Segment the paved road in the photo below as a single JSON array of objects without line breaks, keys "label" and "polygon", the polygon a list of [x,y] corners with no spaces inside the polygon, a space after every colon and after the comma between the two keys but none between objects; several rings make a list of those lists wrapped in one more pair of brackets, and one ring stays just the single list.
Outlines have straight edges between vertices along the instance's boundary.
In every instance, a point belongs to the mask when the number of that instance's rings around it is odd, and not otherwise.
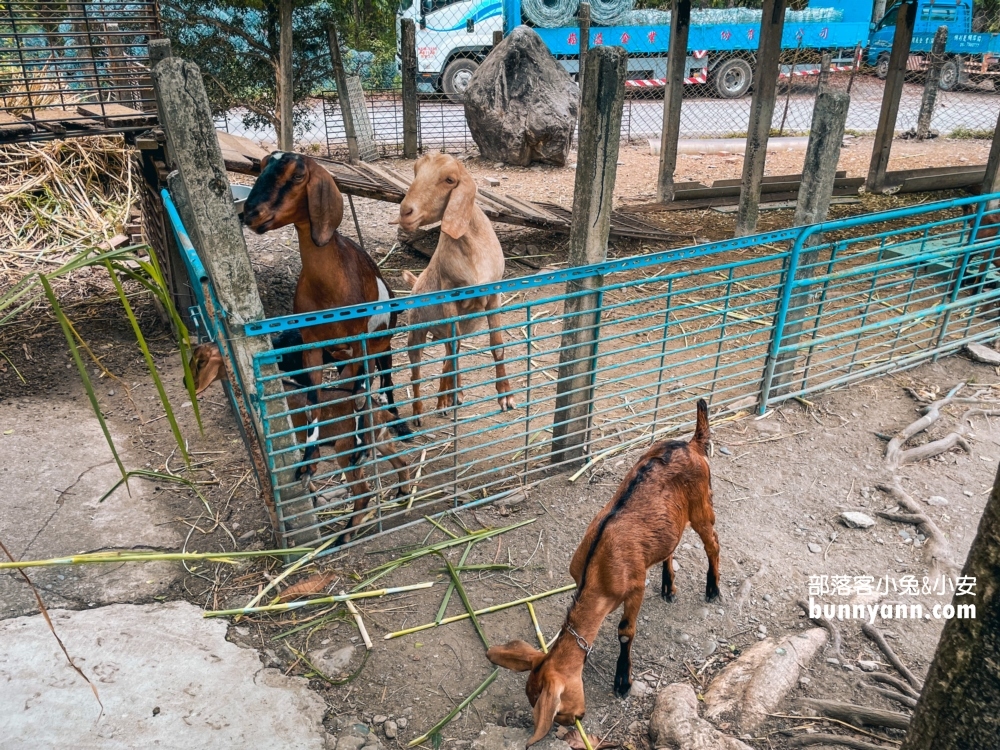
[{"label": "paved road", "polygon": [[[682,138],[722,137],[746,133],[751,99],[727,100],[710,98],[711,88],[704,86],[691,88],[692,95],[685,98],[682,113]],[[947,134],[957,129],[992,132],[1000,112],[1000,93],[980,90],[939,92],[931,129]],[[464,147],[472,144],[461,105],[445,100],[421,100],[420,122],[422,143],[427,147]],[[650,90],[630,93],[623,115],[622,134],[626,140],[660,135],[663,99],[658,91]],[[304,147],[347,149],[339,109],[316,101],[296,139]],[[852,101],[847,123],[847,130],[871,132],[877,128],[884,83],[871,76],[857,76],[852,88]],[[808,79],[792,89],[790,97],[780,92],[772,123],[787,132],[804,131],[810,127],[816,82]],[[371,98],[368,105],[376,140],[384,147],[393,147],[402,142],[402,113],[397,99]],[[900,106],[896,130],[908,130],[915,127],[922,94],[922,84],[905,84]],[[272,130],[249,131],[241,128],[238,111],[228,117],[230,131],[270,145],[276,141]],[[846,76],[833,82],[834,86],[846,87]]]}]

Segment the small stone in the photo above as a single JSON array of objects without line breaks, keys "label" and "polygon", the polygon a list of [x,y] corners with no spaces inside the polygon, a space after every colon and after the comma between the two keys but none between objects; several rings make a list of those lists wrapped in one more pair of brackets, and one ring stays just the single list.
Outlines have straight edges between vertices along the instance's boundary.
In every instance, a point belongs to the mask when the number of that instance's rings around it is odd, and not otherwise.
[{"label": "small stone", "polygon": [[764,594],[762,598],[764,602],[769,602],[773,599],[772,598],[770,594]]},{"label": "small stone", "polygon": [[851,511],[847,511],[840,514],[841,523],[850,528],[856,528],[865,529],[870,528],[875,525],[875,520],[863,513]]},{"label": "small stone", "polygon": [[811,678],[807,676],[801,676],[799,679],[799,683],[802,685],[807,685],[811,682]]},{"label": "small stone", "polygon": [[718,648],[718,643],[714,640],[709,640],[702,652],[703,657],[706,658],[713,654]]},{"label": "small stone", "polygon": [[842,664],[842,666],[845,670],[850,671],[854,671],[855,667],[853,665],[847,664]]},{"label": "small stone", "polygon": [[877,662],[864,660],[858,660],[857,665],[862,671],[869,672],[874,672],[879,669],[879,665]]},{"label": "small stone", "polygon": [[963,494],[968,497],[973,497],[974,495],[974,493],[970,491],[964,489]]},{"label": "small stone", "polygon": [[115,391],[113,389],[108,391],[108,396],[113,396],[115,395]]},{"label": "small stone", "polygon": [[631,694],[640,698],[652,691],[643,680],[637,680],[632,683]]},{"label": "small stone", "polygon": [[911,536],[910,532],[906,529],[900,529],[898,532],[899,536],[906,540],[911,540]]},{"label": "small stone", "polygon": [[245,532],[238,537],[237,538],[240,543],[245,543],[251,541],[256,535],[256,530],[251,530],[246,532]]},{"label": "small stone", "polygon": [[926,502],[930,505],[939,507],[943,506],[947,506],[949,503],[947,499],[943,497],[939,496],[930,496]]},{"label": "small stone", "polygon": [[720,446],[719,450],[720,454],[728,456],[732,456],[732,451],[724,446]]},{"label": "small stone", "polygon": [[308,655],[309,661],[314,664],[327,675],[337,675],[350,664],[354,651],[354,646],[346,646],[341,648],[329,647],[310,651]]},{"label": "small stone", "polygon": [[966,351],[974,361],[994,366],[1000,366],[1000,353],[986,346],[976,343],[968,343],[965,347]]},{"label": "small stone", "polygon": [[488,186],[493,187],[499,186],[500,182],[499,178],[495,177],[487,176],[485,180]]},{"label": "small stone", "polygon": [[810,552],[816,554],[822,552],[822,546],[816,543],[809,542],[807,546]]},{"label": "small stone", "polygon": [[397,725],[399,729],[405,729],[408,724],[408,719],[404,717],[401,717],[395,720]]},{"label": "small stone", "polygon": [[757,629],[759,633],[761,633],[765,635],[767,634],[767,628],[764,624],[759,624]]},{"label": "small stone", "polygon": [[826,663],[833,665],[840,665],[840,660],[835,657],[831,657],[826,659]]},{"label": "small stone", "polygon": [[395,739],[397,735],[397,724],[393,721],[389,720],[384,723],[384,732],[385,736],[389,739]]},{"label": "small stone", "polygon": [[386,715],[375,715],[372,720],[374,725],[380,725],[384,723],[388,718]]},{"label": "small stone", "polygon": [[365,738],[353,735],[346,735],[340,737],[337,741],[336,750],[360,750],[365,744]]}]

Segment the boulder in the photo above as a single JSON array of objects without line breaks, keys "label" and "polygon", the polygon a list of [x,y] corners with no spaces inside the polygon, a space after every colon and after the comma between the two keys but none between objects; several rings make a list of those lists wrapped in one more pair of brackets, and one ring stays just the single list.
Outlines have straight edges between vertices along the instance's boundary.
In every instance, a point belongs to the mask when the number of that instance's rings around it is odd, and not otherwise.
[{"label": "boulder", "polygon": [[539,162],[562,166],[566,164],[577,120],[579,89],[548,49],[536,32],[525,26],[520,26],[491,51],[472,77],[465,94],[464,107],[469,129],[484,159],[521,166]]}]

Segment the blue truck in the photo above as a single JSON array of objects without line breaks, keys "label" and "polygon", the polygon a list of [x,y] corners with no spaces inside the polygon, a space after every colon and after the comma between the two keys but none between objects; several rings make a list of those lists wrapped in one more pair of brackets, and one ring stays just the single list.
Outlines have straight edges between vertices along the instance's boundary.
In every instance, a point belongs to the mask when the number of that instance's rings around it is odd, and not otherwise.
[{"label": "blue truck", "polygon": [[[947,91],[966,83],[979,83],[1000,76],[1000,35],[993,33],[978,33],[973,31],[973,5],[962,0],[931,0],[918,4],[908,63],[909,70],[923,70],[927,67],[934,36],[940,26],[948,26],[949,33],[945,49],[946,57],[941,69],[940,88]],[[900,3],[896,2],[889,7],[884,16],[873,25],[867,48],[867,60],[880,78],[885,78],[888,71],[889,59]]]},{"label": "blue truck", "polygon": [[[522,0],[402,0],[396,17],[415,20],[419,80],[423,91],[440,91],[459,101],[473,73],[491,48],[494,30],[507,34],[520,23],[531,25],[571,76],[579,70],[579,27],[572,23],[549,29],[533,23],[522,7]],[[817,74],[820,53],[830,52],[835,68],[846,68],[857,63],[856,52],[867,47],[867,60],[883,78],[886,72],[899,2],[891,6],[883,17],[872,23],[873,0],[815,0],[803,11],[788,11],[782,39],[783,49],[803,51],[801,63],[782,66],[781,76]],[[761,11],[744,8],[693,10],[684,78],[687,84],[711,86],[720,98],[738,98],[747,94],[753,85],[754,57],[759,41]],[[920,0],[909,65],[914,70],[924,69],[935,30],[942,24],[949,27],[948,60],[942,73],[942,88],[952,88],[965,80],[978,81],[1000,72],[1000,59],[993,53],[1000,45],[996,34],[972,34],[972,8],[962,0]],[[668,13],[660,11],[636,11],[624,16],[652,23],[632,22],[590,27],[590,46],[613,45],[624,47],[629,54],[629,85],[633,87],[662,87],[665,83],[670,26]]]}]

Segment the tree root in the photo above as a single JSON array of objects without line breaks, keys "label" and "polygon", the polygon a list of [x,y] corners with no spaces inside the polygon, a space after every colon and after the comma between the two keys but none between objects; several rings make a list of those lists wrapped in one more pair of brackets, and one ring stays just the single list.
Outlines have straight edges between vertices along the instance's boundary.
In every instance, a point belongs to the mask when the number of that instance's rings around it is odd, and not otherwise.
[{"label": "tree root", "polygon": [[882,633],[876,628],[867,622],[862,625],[862,630],[865,635],[874,642],[898,672],[904,677],[914,690],[919,691],[923,689],[923,683],[905,666],[886,641]]},{"label": "tree root", "polygon": [[957,570],[961,567],[953,560],[947,539],[933,520],[923,512],[923,508],[902,489],[898,477],[893,475],[893,484],[879,484],[877,488],[890,496],[909,513],[902,514],[881,511],[876,515],[894,521],[918,526],[927,539],[925,550],[930,556],[932,568],[937,576],[939,565],[951,570]]},{"label": "tree root", "polygon": [[896,702],[910,709],[915,708],[917,703],[917,699],[901,693],[871,685],[862,681],[861,683],[864,687],[877,693],[888,699]]},{"label": "tree root", "polygon": [[919,698],[919,693],[915,690],[909,684],[890,675],[879,672],[875,672],[867,675],[877,682],[892,686],[901,693],[915,699]]},{"label": "tree root", "polygon": [[904,714],[837,701],[803,698],[798,701],[799,705],[812,710],[821,715],[856,725],[885,727],[905,730],[909,725],[909,717]]},{"label": "tree root", "polygon": [[[890,440],[885,451],[885,457],[888,468],[893,472],[903,465],[924,459],[953,447],[956,441],[946,448],[938,447],[937,453],[927,450],[933,443],[909,450],[903,450],[903,446],[909,439],[930,427],[941,417],[940,410],[951,403],[961,389],[965,386],[964,382],[955,386],[944,398],[934,402],[923,409],[924,415],[906,427]],[[964,438],[959,434],[958,438],[964,442]],[[968,450],[967,443],[964,447]]]},{"label": "tree root", "polygon": [[[814,623],[822,627],[828,631],[830,635],[830,645],[837,657],[842,659],[842,638],[839,630],[833,622],[822,616],[818,618],[808,618]],[[809,607],[808,603],[800,599],[795,602],[799,606],[809,615]]]},{"label": "tree root", "polygon": [[885,746],[872,744],[842,735],[826,734],[809,734],[793,737],[788,739],[787,744],[790,747],[801,747],[813,745],[837,745],[855,749],[856,750],[885,750]]}]

